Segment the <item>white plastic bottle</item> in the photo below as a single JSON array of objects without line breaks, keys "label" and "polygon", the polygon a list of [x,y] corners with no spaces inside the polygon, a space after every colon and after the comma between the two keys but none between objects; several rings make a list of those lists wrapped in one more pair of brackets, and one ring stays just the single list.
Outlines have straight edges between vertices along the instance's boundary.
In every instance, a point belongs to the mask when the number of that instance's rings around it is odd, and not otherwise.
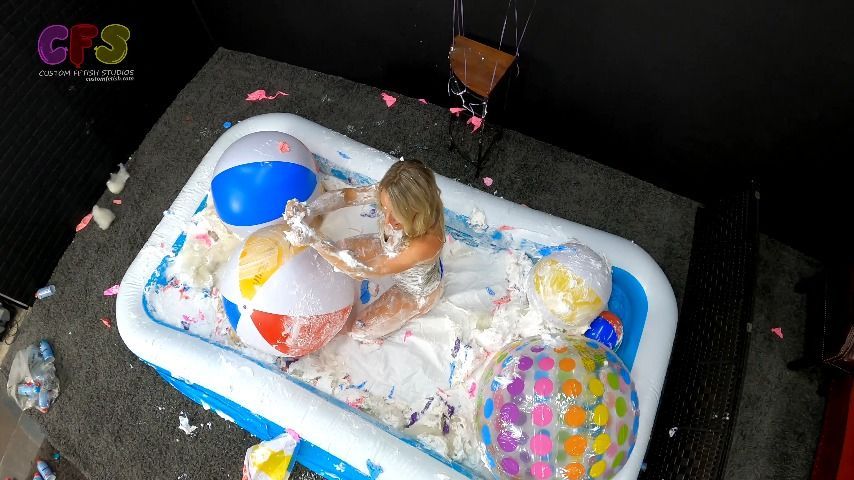
[{"label": "white plastic bottle", "polygon": [[51,296],[55,294],[56,290],[55,286],[51,284],[41,288],[35,293],[35,297],[40,300]]}]

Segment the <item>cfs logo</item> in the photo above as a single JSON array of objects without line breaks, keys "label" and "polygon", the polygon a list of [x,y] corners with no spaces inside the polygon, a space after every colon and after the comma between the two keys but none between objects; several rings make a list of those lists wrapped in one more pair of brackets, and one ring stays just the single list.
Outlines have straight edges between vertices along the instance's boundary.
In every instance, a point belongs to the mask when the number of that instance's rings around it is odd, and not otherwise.
[{"label": "cfs logo", "polygon": [[[93,46],[92,39],[98,36],[99,31],[97,26],[90,24],[76,24],[69,29],[63,25],[51,25],[45,28],[38,37],[38,52],[41,59],[46,65],[56,65],[62,63],[67,59],[79,70],[84,62],[85,50]],[[102,64],[116,64],[124,60],[128,51],[127,43],[130,38],[130,29],[120,24],[109,24],[100,33],[100,38],[106,45],[95,46],[95,56]],[[54,46],[55,43],[70,39],[67,46]]]}]

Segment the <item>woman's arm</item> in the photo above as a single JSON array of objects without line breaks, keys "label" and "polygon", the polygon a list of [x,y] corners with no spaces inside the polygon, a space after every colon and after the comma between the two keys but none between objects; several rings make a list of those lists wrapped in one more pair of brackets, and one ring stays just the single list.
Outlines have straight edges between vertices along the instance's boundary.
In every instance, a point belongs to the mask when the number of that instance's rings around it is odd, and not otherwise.
[{"label": "woman's arm", "polygon": [[377,184],[373,185],[353,188],[347,188],[326,192],[320,195],[315,199],[308,203],[308,209],[307,216],[316,216],[325,214],[345,207],[371,204],[377,202]]},{"label": "woman's arm", "polygon": [[442,243],[440,239],[426,236],[424,238],[413,241],[410,245],[393,258],[383,254],[369,257],[360,257],[350,250],[340,250],[329,240],[316,237],[311,246],[334,267],[352,277],[359,279],[380,277],[402,272],[418,264],[434,258],[441,249]]}]

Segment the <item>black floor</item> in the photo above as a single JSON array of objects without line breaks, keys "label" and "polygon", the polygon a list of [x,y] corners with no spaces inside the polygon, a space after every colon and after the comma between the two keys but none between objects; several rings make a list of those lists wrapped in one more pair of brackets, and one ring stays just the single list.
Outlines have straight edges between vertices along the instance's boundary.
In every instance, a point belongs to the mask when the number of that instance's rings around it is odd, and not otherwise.
[{"label": "black floor", "polygon": [[[17,338],[18,348],[44,337],[55,343],[63,394],[48,415],[39,417],[53,444],[91,479],[179,478],[183,479],[238,478],[245,449],[256,441],[234,425],[190,402],[169,386],[125,348],[115,329],[106,329],[98,318],[115,315],[113,297],[103,298],[102,291],[119,280],[198,163],[223,130],[222,124],[269,112],[293,112],[393,155],[421,158],[442,175],[469,180],[475,169],[448,149],[448,111],[402,96],[391,110],[381,101],[379,89],[245,54],[220,49],[187,86],[147,135],[129,165],[131,176],[119,206],[109,205],[114,196],[106,192],[98,204],[112,207],[118,218],[106,233],[93,225],[78,234],[52,276],[58,294],[36,305]],[[804,303],[791,289],[798,276],[815,270],[814,262],[775,241],[763,237],[753,338],[740,413],[725,478],[806,478],[815,446],[823,401],[814,394],[817,382],[813,373],[787,373],[784,362],[797,356],[803,332]],[[495,179],[489,190],[478,180],[473,185],[519,203],[629,238],[647,250],[666,272],[680,301],[685,287],[696,203],[596,163],[508,130],[493,150],[482,173]],[[246,94],[260,88],[286,91],[290,96],[266,102],[245,102]],[[196,436],[188,437],[177,428],[179,414],[185,411],[193,425],[204,425]],[[780,341],[769,328],[782,325],[786,338]],[[474,150],[474,142],[464,142],[463,149]]]}]

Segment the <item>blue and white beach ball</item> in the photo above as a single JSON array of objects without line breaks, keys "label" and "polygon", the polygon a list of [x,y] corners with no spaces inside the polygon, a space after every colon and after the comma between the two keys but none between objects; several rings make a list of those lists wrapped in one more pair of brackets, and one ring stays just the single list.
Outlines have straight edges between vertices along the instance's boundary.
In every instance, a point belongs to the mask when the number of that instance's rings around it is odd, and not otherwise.
[{"label": "blue and white beach ball", "polygon": [[212,198],[218,215],[231,231],[243,238],[260,228],[283,221],[282,215],[289,200],[294,199],[305,201],[312,199],[320,190],[317,174],[317,167],[312,154],[304,144],[293,136],[280,132],[264,131],[249,134],[233,142],[221,156],[215,168],[211,185]]}]

